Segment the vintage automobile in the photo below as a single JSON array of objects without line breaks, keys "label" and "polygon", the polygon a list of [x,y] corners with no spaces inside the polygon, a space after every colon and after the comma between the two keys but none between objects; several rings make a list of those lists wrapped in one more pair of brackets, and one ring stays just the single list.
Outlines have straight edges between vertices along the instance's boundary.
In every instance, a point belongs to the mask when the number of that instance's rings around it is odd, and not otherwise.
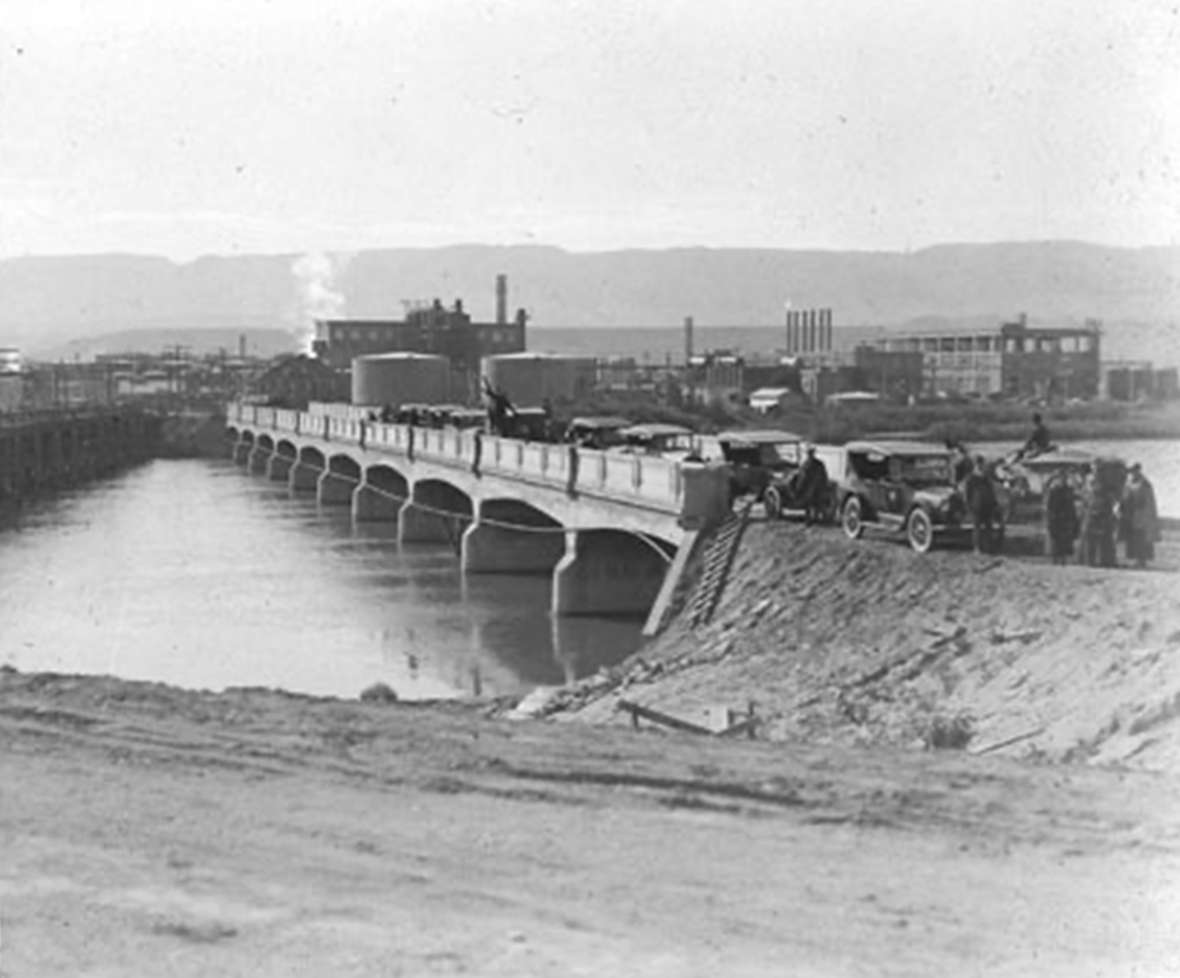
[{"label": "vintage automobile", "polygon": [[450,411],[445,420],[446,424],[452,427],[464,429],[481,429],[485,427],[487,422],[487,410],[478,408],[457,408]]},{"label": "vintage automobile", "polygon": [[691,429],[678,425],[658,423],[641,423],[624,428],[618,433],[623,442],[617,450],[634,454],[643,454],[682,457],[688,455],[696,449],[696,441],[694,433]]},{"label": "vintage automobile", "polygon": [[837,485],[832,476],[833,471],[840,469],[843,464],[843,447],[827,445],[800,446],[800,465],[773,470],[769,483],[763,493],[763,503],[767,516],[772,519],[783,517],[791,513],[804,513],[807,501],[802,497],[801,479],[803,464],[808,447],[814,450],[818,459],[823,463],[828,476],[828,482],[820,505],[821,517],[824,522],[835,522],[839,514],[837,502]]},{"label": "vintage automobile", "polygon": [[845,535],[852,539],[860,538],[868,526],[903,534],[913,550],[921,554],[929,551],[938,536],[961,536],[970,529],[965,500],[954,480],[951,452],[942,445],[903,441],[854,441],[845,445],[829,466],[829,477],[834,483],[840,522]]},{"label": "vintage automobile", "polygon": [[1039,523],[1044,517],[1044,500],[1047,481],[1055,474],[1064,474],[1076,492],[1081,492],[1091,467],[1111,494],[1120,495],[1126,478],[1126,464],[1122,459],[1102,456],[1081,449],[1055,447],[1048,451],[1033,455],[1014,454],[999,461],[993,469],[998,488],[1005,520],[1008,524]]},{"label": "vintage automobile", "polygon": [[631,426],[631,420],[617,416],[587,416],[573,418],[567,427],[565,440],[585,448],[602,450],[624,443],[620,432]]},{"label": "vintage automobile", "polygon": [[513,409],[506,422],[509,436],[513,438],[529,441],[552,441],[552,427],[551,415],[548,409],[543,407],[521,407]]},{"label": "vintage automobile", "polygon": [[765,502],[765,492],[771,484],[786,485],[787,480],[797,471],[803,459],[804,438],[791,432],[773,429],[756,430],[733,430],[720,433],[716,437],[722,456],[731,469],[730,481],[732,498],[751,495],[757,500]]}]

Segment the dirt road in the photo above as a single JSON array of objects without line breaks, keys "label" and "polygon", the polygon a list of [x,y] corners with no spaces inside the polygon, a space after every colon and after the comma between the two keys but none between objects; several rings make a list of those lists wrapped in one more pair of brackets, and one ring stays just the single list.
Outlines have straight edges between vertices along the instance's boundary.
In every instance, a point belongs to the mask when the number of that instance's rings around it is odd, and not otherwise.
[{"label": "dirt road", "polygon": [[24,975],[661,975],[1176,975],[1180,969],[1180,783],[1168,775],[1087,767],[1041,767],[955,753],[789,746],[530,721],[491,721],[473,707],[344,704],[255,691],[200,694],[151,685],[0,673],[0,974]]}]

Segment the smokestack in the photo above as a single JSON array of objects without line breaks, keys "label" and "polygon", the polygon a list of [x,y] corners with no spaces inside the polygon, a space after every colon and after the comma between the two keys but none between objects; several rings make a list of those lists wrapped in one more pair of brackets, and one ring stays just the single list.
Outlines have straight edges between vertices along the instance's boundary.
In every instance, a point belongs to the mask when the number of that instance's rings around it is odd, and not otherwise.
[{"label": "smokestack", "polygon": [[247,344],[246,335],[244,334],[239,334],[238,343],[238,357],[241,359],[245,359],[246,355]]},{"label": "smokestack", "polygon": [[693,317],[689,316],[684,319],[685,364],[685,366],[691,365],[692,358],[694,351],[694,338],[693,334],[694,322]]},{"label": "smokestack", "polygon": [[507,277],[504,273],[496,276],[496,325],[502,327],[508,324],[508,302]]}]

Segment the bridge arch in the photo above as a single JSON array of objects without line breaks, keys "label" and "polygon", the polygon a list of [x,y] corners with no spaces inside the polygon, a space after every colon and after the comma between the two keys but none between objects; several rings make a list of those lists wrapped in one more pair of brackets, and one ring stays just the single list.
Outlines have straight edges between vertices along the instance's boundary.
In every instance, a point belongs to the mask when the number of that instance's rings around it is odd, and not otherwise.
[{"label": "bridge arch", "polygon": [[298,450],[292,441],[286,439],[279,439],[275,445],[274,451],[267,463],[266,476],[270,481],[287,481],[292,467],[298,459]]},{"label": "bridge arch", "polygon": [[360,464],[348,454],[339,453],[329,456],[325,469],[320,477],[317,488],[317,498],[319,503],[325,505],[347,505],[351,503],[354,491],[361,482],[362,472]]},{"label": "bridge arch", "polygon": [[289,467],[288,486],[293,493],[312,492],[317,491],[319,479],[327,467],[325,455],[317,447],[310,445],[303,445],[298,451],[295,462]]},{"label": "bridge arch", "polygon": [[381,463],[369,465],[364,469],[362,479],[353,492],[351,500],[353,518],[358,521],[371,520],[397,520],[399,510],[411,494],[408,480],[393,466]]},{"label": "bridge arch", "polygon": [[587,529],[567,532],[565,552],[553,573],[552,612],[557,615],[642,616],[647,614],[656,599],[666,574],[674,545],[654,535],[615,529]]},{"label": "bridge arch", "polygon": [[523,500],[508,498],[492,498],[480,501],[476,511],[475,519],[463,534],[460,551],[461,568],[467,573],[551,574],[566,551],[565,531],[562,523],[541,509]]},{"label": "bridge arch", "polygon": [[427,478],[417,480],[412,484],[410,496],[399,510],[398,542],[447,542],[459,549],[462,534],[475,515],[473,498],[456,486],[444,480]]},{"label": "bridge arch", "polygon": [[250,472],[266,472],[275,447],[274,437],[266,433],[261,433],[255,440],[254,445],[249,455],[247,464]]},{"label": "bridge arch", "polygon": [[[254,433],[247,429],[243,429],[238,434],[237,438],[232,445],[231,456],[235,463],[243,465],[247,464],[254,445]],[[88,425],[83,431],[83,437],[87,443],[95,441],[96,437],[93,427]]]}]

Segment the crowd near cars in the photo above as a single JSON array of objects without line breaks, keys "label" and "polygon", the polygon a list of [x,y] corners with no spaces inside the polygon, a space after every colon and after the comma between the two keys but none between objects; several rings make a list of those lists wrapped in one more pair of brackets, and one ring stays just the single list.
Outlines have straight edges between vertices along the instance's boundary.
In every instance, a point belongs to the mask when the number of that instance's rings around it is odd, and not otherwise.
[{"label": "crowd near cars", "polygon": [[480,428],[499,435],[527,440],[569,443],[590,450],[666,457],[688,464],[724,464],[728,468],[731,502],[750,500],[760,505],[769,519],[792,518],[837,525],[851,541],[869,534],[893,536],[923,554],[939,543],[969,543],[978,550],[999,552],[1010,526],[1045,523],[1047,499],[1055,482],[1067,484],[1077,506],[1095,485],[1115,499],[1121,495],[1129,470],[1121,460],[1049,444],[1037,415],[1038,427],[1028,445],[1010,456],[985,463],[962,446],[897,439],[864,439],[841,444],[810,444],[804,436],[780,429],[737,429],[706,436],[681,425],[654,422],[640,423],[615,415],[578,416],[559,422],[548,407],[495,409],[495,392],[488,410],[452,405],[406,405],[381,412],[380,420],[436,427]]}]

